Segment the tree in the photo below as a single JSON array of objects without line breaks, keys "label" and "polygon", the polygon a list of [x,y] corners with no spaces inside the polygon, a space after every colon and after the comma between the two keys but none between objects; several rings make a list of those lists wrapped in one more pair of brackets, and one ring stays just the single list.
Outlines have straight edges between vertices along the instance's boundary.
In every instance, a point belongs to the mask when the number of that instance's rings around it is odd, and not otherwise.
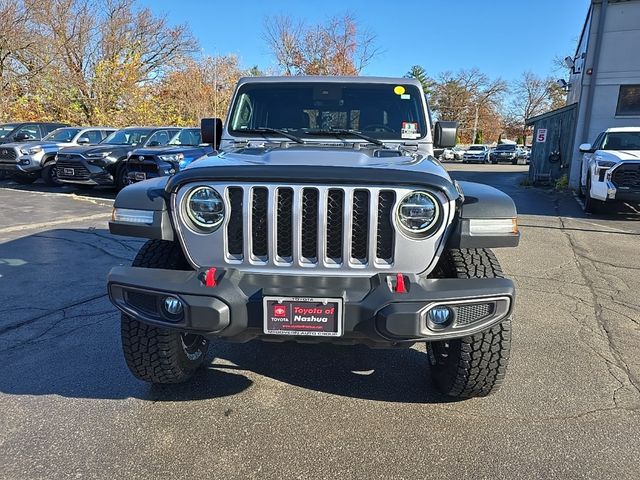
[{"label": "tree", "polygon": [[528,71],[523,73],[520,79],[516,81],[511,90],[512,98],[507,110],[506,121],[509,129],[519,131],[518,135],[520,135],[526,140],[528,129],[525,122],[530,118],[547,112],[559,106],[564,103],[561,99],[562,95],[552,89],[557,86],[554,80],[549,77],[545,78],[540,77]]},{"label": "tree", "polygon": [[301,21],[285,16],[265,19],[264,34],[265,40],[280,67],[286,75],[358,75],[379,52],[375,44],[375,35],[359,30],[354,15],[346,14],[341,17],[333,17],[324,23],[309,26]]},{"label": "tree", "polygon": [[406,78],[414,78],[418,80],[421,84],[423,89],[426,94],[431,94],[434,81],[430,78],[428,76],[424,68],[418,65],[414,65],[404,76]]},{"label": "tree", "polygon": [[482,130],[478,130],[475,136],[474,141],[475,144],[482,144],[484,143],[484,139]]},{"label": "tree", "polygon": [[497,138],[502,128],[502,121],[500,111],[503,96],[508,89],[506,83],[501,79],[491,79],[476,68],[466,70],[461,70],[457,73],[447,72],[441,73],[434,85],[431,97],[433,109],[437,112],[440,119],[458,121],[460,125],[459,130],[463,143],[473,142],[479,128],[492,138]]}]

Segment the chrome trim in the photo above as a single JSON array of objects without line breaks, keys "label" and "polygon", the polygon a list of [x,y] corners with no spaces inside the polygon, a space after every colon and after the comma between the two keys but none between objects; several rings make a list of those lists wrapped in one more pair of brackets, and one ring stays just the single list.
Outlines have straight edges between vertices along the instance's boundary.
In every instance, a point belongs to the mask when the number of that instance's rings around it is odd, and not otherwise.
[{"label": "chrome trim", "polygon": [[[444,239],[455,214],[454,203],[449,201],[444,193],[417,187],[389,187],[383,186],[291,184],[292,185],[206,182],[195,182],[184,186],[172,195],[172,217],[180,243],[187,258],[195,269],[209,266],[237,268],[242,271],[269,274],[355,275],[370,276],[377,273],[393,271],[409,274],[427,273],[434,268],[444,244]],[[409,238],[399,233],[399,228],[395,213],[402,198],[415,190],[427,191],[438,201],[442,220],[432,234],[425,238]],[[197,186],[210,186],[220,193],[225,203],[225,218],[221,227],[211,233],[199,233],[191,230],[181,208],[185,196]],[[368,257],[366,263],[351,258],[353,194],[355,190],[367,190],[369,194]],[[303,189],[318,189],[318,259],[302,258],[302,201]],[[344,197],[342,216],[342,262],[337,262],[327,257],[326,241],[327,231],[327,202],[329,190],[342,190]],[[394,232],[394,259],[390,262],[377,258],[378,197],[381,191],[395,191],[395,201],[390,211],[390,220]],[[292,260],[277,257],[277,193],[280,188],[293,189],[292,210]],[[259,258],[253,255],[252,216],[252,200],[254,188],[266,188],[268,193],[267,217],[267,257]],[[231,255],[228,250],[227,233],[231,212],[229,188],[241,188],[243,193],[243,255]]]}]

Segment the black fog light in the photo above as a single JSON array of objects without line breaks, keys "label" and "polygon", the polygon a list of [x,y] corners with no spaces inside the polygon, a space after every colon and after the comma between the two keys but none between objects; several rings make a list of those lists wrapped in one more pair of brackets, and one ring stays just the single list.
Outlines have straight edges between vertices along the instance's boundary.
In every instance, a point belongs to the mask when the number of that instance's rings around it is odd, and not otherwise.
[{"label": "black fog light", "polygon": [[29,159],[21,159],[20,162],[21,165],[30,165],[30,163],[31,163]]},{"label": "black fog light", "polygon": [[162,309],[165,317],[170,320],[176,321],[181,319],[184,311],[184,306],[181,300],[176,297],[168,296],[163,299],[162,304]]},{"label": "black fog light", "polygon": [[451,324],[454,315],[452,309],[446,306],[436,306],[428,310],[426,317],[427,321],[427,327],[432,330],[438,330],[442,329]]}]

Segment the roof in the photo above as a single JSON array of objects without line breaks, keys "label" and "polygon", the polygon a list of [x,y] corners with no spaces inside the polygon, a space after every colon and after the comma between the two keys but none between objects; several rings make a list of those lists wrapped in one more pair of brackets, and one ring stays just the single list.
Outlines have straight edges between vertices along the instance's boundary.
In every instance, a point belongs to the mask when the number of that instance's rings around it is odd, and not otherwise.
[{"label": "roof", "polygon": [[239,80],[239,84],[250,83],[281,83],[285,82],[290,83],[349,83],[372,84],[399,84],[421,86],[420,82],[416,79],[412,78],[396,77],[353,76],[263,76],[261,77],[244,77]]},{"label": "roof", "polygon": [[613,127],[606,129],[606,132],[640,132],[640,126],[631,126],[627,127]]},{"label": "roof", "polygon": [[558,114],[568,111],[577,107],[577,103],[569,105],[547,112],[543,114],[526,119],[526,126],[530,126],[534,124],[539,121]]}]

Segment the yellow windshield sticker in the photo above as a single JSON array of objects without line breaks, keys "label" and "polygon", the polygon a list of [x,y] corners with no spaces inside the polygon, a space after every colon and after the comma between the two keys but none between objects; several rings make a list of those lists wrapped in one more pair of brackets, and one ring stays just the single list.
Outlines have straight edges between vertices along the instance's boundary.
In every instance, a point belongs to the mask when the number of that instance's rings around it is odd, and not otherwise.
[{"label": "yellow windshield sticker", "polygon": [[405,92],[405,88],[402,86],[396,86],[394,89],[394,93],[397,95],[403,95]]}]

